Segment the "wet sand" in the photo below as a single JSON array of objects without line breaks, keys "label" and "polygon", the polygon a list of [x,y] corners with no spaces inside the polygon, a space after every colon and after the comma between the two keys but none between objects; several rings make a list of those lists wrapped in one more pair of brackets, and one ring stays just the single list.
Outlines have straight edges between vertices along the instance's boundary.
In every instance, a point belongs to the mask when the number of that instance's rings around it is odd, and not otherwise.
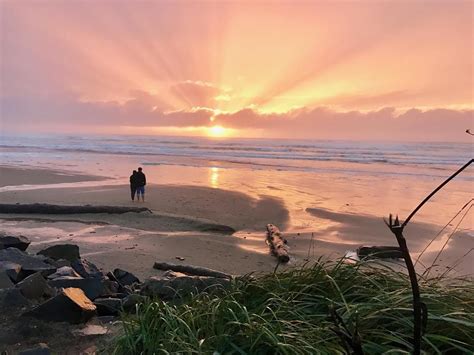
[{"label": "wet sand", "polygon": [[[209,267],[233,274],[273,271],[276,264],[265,243],[265,224],[272,223],[282,228],[289,242],[291,261],[288,267],[315,260],[319,257],[332,258],[342,257],[347,250],[353,250],[362,245],[396,245],[396,241],[380,217],[368,214],[334,211],[309,204],[306,209],[297,213],[315,221],[310,227],[302,228],[291,223],[292,207],[282,197],[263,195],[254,195],[225,189],[192,185],[151,184],[147,186],[146,202],[129,202],[129,187],[118,182],[114,185],[105,185],[95,177],[90,178],[97,185],[91,186],[59,188],[55,186],[27,190],[17,189],[3,189],[0,193],[0,202],[5,203],[44,203],[76,205],[81,204],[123,206],[146,206],[154,213],[129,213],[121,215],[96,214],[92,215],[0,215],[2,231],[22,234],[33,240],[29,251],[37,251],[48,245],[65,242],[78,244],[84,257],[106,270],[120,267],[135,273],[142,278],[157,274],[151,267],[156,260]],[[415,222],[406,227],[406,236],[414,258],[440,229],[437,225]],[[437,268],[441,273],[447,265],[452,265],[473,246],[472,236],[461,229],[451,240],[440,261],[444,266]],[[450,233],[439,237],[422,259],[423,264],[429,264]],[[233,235],[217,232],[203,231],[202,225],[228,225],[237,231]],[[459,273],[474,273],[474,267],[467,256],[457,268]],[[30,173],[28,183],[44,184],[44,180],[33,178],[42,175]],[[6,176],[25,175],[25,170],[11,168]],[[1,169],[0,184],[8,184]],[[75,175],[70,175],[59,182],[69,182]],[[50,171],[51,176],[61,176],[60,172]],[[78,181],[85,181],[81,174]],[[182,257],[184,262],[175,258]]]}]

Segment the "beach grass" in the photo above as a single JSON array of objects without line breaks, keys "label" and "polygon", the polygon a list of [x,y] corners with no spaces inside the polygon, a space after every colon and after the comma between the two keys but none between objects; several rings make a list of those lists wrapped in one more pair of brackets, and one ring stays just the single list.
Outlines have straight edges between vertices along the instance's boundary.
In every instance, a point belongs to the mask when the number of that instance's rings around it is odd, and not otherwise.
[{"label": "beach grass", "polygon": [[[204,293],[190,296],[179,301],[167,302],[152,300],[138,306],[135,314],[122,316],[124,333],[115,342],[114,354],[170,354],[174,353],[195,354],[344,354],[350,352],[350,345],[342,339],[344,333],[356,343],[359,341],[365,354],[399,353],[410,353],[413,329],[412,296],[409,282],[406,274],[384,265],[364,262],[354,265],[321,260],[313,265],[268,275],[256,276],[249,275],[235,279],[230,289],[216,293]],[[428,307],[428,322],[422,340],[422,350],[430,354],[472,354],[474,349],[474,286],[471,280],[441,277],[419,280],[422,300]],[[337,321],[338,316],[342,319],[342,323]]]}]

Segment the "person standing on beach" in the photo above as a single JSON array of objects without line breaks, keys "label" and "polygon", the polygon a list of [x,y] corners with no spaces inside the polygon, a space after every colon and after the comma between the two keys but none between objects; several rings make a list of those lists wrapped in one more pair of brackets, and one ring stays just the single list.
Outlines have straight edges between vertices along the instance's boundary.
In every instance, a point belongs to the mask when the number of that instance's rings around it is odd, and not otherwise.
[{"label": "person standing on beach", "polygon": [[141,195],[143,203],[145,201],[144,198],[145,189],[146,181],[146,177],[144,173],[142,172],[142,168],[140,167],[139,166],[138,171],[136,177],[136,184],[137,198],[138,202],[140,199],[140,195]]},{"label": "person standing on beach", "polygon": [[135,195],[137,188],[137,171],[135,170],[133,170],[133,172],[131,176],[130,177],[130,183],[131,197],[133,203],[135,196]]}]

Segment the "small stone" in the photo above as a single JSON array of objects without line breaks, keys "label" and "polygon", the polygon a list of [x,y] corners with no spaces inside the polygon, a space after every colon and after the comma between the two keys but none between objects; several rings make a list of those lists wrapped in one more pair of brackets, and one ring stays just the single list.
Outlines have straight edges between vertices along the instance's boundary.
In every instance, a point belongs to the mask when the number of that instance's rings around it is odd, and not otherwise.
[{"label": "small stone", "polygon": [[15,248],[24,251],[26,250],[30,243],[29,239],[25,237],[20,235],[18,236],[14,236],[6,235],[5,233],[1,233],[0,236],[0,249]]},{"label": "small stone", "polygon": [[84,259],[79,259],[79,260],[72,261],[71,266],[81,277],[86,278],[104,278],[104,276],[102,272],[92,263]]},{"label": "small stone", "polygon": [[66,276],[80,278],[80,275],[76,273],[74,269],[69,266],[64,266],[57,269],[56,272],[48,276],[48,279],[53,279]]},{"label": "small stone", "polygon": [[103,335],[107,333],[108,331],[106,327],[99,325],[91,324],[87,324],[84,328],[80,329],[73,330],[72,333],[81,336],[90,336]]},{"label": "small stone", "polygon": [[89,299],[93,300],[102,294],[104,288],[102,279],[94,278],[86,278],[76,277],[62,276],[64,277],[59,277],[52,280],[48,281],[48,283],[51,287],[60,288],[77,288],[82,290]]},{"label": "small stone", "polygon": [[97,298],[97,299],[93,301],[97,308],[97,312],[99,316],[105,316],[114,315],[112,316],[118,315],[122,305],[122,300],[119,298]]},{"label": "small stone", "polygon": [[57,244],[59,245],[54,245],[38,252],[37,254],[42,255],[49,257],[54,260],[64,259],[68,260],[72,262],[80,258],[79,248],[77,245],[69,244]]},{"label": "small stone", "polygon": [[12,281],[8,275],[6,271],[0,271],[0,289],[5,289],[13,287],[14,285]]},{"label": "small stone", "polygon": [[80,354],[81,355],[96,355],[98,352],[98,348],[94,345],[92,346],[91,346],[86,349],[81,351]]},{"label": "small stone", "polygon": [[178,256],[174,257],[178,260],[183,261],[185,260],[185,258],[180,256]]},{"label": "small stone", "polygon": [[51,353],[49,347],[44,343],[40,343],[37,347],[25,350],[20,352],[19,355],[50,355]]},{"label": "small stone", "polygon": [[88,299],[82,290],[77,288],[65,288],[56,296],[43,303],[32,310],[23,315],[34,317],[46,321],[52,321],[76,323],[80,323],[85,322],[91,318],[96,314],[96,307],[89,298]]},{"label": "small stone", "polygon": [[20,264],[15,263],[7,261],[0,261],[0,272],[5,271],[6,273],[13,282],[18,282],[19,278],[20,278],[21,266]]},{"label": "small stone", "polygon": [[20,290],[24,297],[31,299],[38,299],[46,295],[52,295],[53,293],[51,289],[48,285],[46,281],[39,271],[36,273],[29,276],[17,284],[16,287]]},{"label": "small stone", "polygon": [[118,281],[121,285],[131,285],[135,283],[140,283],[140,280],[134,275],[133,274],[121,269],[118,268],[113,271],[113,274]]}]

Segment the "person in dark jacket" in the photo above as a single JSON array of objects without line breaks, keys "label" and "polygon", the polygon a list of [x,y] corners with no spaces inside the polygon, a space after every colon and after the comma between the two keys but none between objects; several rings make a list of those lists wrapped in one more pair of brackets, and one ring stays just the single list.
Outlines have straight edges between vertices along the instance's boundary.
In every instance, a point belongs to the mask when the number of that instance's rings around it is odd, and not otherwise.
[{"label": "person in dark jacket", "polygon": [[130,182],[131,198],[133,202],[134,200],[137,188],[137,171],[135,170],[133,170],[133,172],[131,176],[130,177]]},{"label": "person in dark jacket", "polygon": [[145,200],[144,201],[145,196],[144,195],[145,193],[146,177],[144,173],[143,172],[141,167],[139,167],[138,170],[136,177],[136,189],[138,202],[140,199],[140,195],[141,195],[143,203]]}]

